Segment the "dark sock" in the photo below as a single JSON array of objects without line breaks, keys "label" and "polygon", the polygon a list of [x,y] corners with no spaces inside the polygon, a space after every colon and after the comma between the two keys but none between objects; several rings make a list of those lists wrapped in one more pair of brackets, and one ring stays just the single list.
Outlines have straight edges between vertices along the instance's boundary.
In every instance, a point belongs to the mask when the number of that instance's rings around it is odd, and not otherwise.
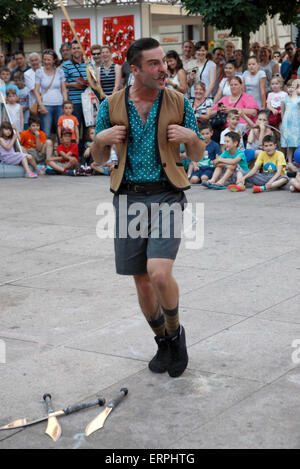
[{"label": "dark sock", "polygon": [[166,324],[166,328],[168,335],[174,335],[177,331],[179,327],[179,315],[178,313],[179,307],[178,303],[177,305],[173,310],[169,310],[162,307],[162,309],[165,315]]},{"label": "dark sock", "polygon": [[156,336],[163,337],[165,334],[165,318],[163,314],[162,314],[156,319],[148,320],[148,324],[149,324],[153,331]]}]

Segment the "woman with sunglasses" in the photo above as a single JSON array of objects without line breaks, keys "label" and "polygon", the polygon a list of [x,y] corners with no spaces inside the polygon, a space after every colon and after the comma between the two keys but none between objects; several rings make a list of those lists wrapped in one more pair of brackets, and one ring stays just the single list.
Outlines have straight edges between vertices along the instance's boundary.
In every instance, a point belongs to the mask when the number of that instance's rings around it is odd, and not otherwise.
[{"label": "woman with sunglasses", "polygon": [[93,61],[94,66],[97,70],[101,67],[102,63],[102,58],[101,56],[102,48],[100,45],[96,44],[91,47],[91,53]]},{"label": "woman with sunglasses", "polygon": [[43,62],[43,67],[37,70],[35,76],[35,86],[34,93],[39,107],[41,118],[41,124],[42,130],[46,133],[47,138],[51,138],[51,132],[53,125],[56,129],[58,119],[62,113],[62,103],[68,99],[64,73],[62,68],[57,67],[58,61],[58,57],[55,51],[51,49],[48,49],[43,52],[42,58]]}]

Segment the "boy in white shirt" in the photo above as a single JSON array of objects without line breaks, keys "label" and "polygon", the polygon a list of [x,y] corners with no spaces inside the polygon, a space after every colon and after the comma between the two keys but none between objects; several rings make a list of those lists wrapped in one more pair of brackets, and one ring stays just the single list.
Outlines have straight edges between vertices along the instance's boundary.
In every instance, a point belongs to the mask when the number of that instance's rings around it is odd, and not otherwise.
[{"label": "boy in white shirt", "polygon": [[238,147],[241,151],[245,151],[245,148],[243,140],[243,132],[245,127],[243,124],[239,124],[240,116],[238,110],[234,109],[228,113],[227,118],[228,127],[224,130],[221,133],[220,138],[220,142],[221,152],[225,152],[225,136],[230,132],[234,132],[238,133],[241,137],[240,142]]}]

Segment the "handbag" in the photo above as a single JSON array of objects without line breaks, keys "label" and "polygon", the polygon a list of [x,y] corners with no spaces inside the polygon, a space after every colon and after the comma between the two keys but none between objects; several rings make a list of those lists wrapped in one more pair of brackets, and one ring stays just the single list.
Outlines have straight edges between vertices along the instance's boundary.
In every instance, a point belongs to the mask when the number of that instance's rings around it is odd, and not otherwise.
[{"label": "handbag", "polygon": [[[224,113],[218,112],[210,118],[209,122],[214,130],[220,130],[224,128],[226,124],[227,120],[227,114]],[[233,107],[236,107],[241,98],[242,98],[243,95],[243,93],[235,103]]]},{"label": "handbag", "polygon": [[33,105],[30,108],[30,114],[35,117],[38,116],[39,111],[39,107],[37,101],[35,101]]},{"label": "handbag", "polygon": [[209,121],[214,131],[215,130],[219,130],[223,128],[226,124],[227,119],[227,115],[225,113],[217,112],[216,114],[211,117]]}]

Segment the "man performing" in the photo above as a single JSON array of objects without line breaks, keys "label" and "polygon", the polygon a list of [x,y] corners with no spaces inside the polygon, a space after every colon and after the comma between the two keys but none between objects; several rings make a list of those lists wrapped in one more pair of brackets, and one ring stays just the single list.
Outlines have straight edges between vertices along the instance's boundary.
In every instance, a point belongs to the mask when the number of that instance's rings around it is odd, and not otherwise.
[{"label": "man performing", "polygon": [[[179,377],[188,365],[188,358],[184,328],[179,322],[179,295],[178,286],[172,274],[172,269],[180,244],[180,237],[173,234],[176,230],[174,219],[170,218],[170,236],[163,236],[159,218],[151,216],[151,208],[156,204],[179,205],[182,219],[182,211],[186,202],[184,191],[189,188],[189,183],[180,159],[179,145],[184,142],[189,158],[198,162],[203,156],[205,144],[198,130],[197,123],[191,106],[181,93],[165,88],[167,69],[165,54],[157,40],[150,38],[143,38],[132,43],[127,52],[127,61],[134,77],[134,85],[115,93],[102,103],[97,118],[95,143],[92,148],[92,155],[96,163],[101,164],[108,160],[110,147],[115,144],[119,160],[118,165],[113,168],[111,176],[111,189],[114,194],[114,205],[116,212],[115,256],[117,273],[134,277],[140,306],[150,326],[154,332],[158,349],[156,354],[149,363],[150,371],[157,373],[168,372],[171,377]],[[119,225],[126,216],[126,229],[133,217],[128,214],[133,203],[138,203],[145,207],[147,223],[147,237],[143,236],[136,238],[119,236],[121,229]],[[122,210],[121,196],[126,196],[126,208]],[[159,237],[150,235],[159,230]]]}]

